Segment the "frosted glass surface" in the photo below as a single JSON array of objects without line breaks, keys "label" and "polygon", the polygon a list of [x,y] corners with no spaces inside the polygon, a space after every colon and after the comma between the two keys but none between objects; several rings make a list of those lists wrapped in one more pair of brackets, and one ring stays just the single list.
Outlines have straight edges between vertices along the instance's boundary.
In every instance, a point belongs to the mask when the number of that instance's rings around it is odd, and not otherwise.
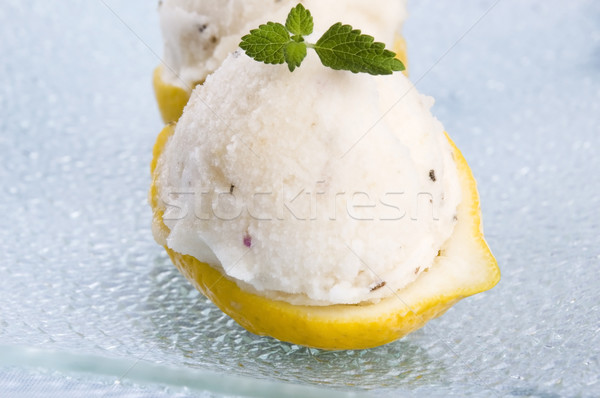
[{"label": "frosted glass surface", "polygon": [[462,301],[440,318],[400,341],[372,350],[329,352],[303,348],[246,332],[195,291],[175,269],[150,233],[151,212],[146,202],[152,144],[161,127],[150,84],[150,74],[162,51],[154,1],[33,1],[4,0],[0,16],[0,258],[0,396],[52,392],[57,396],[75,396],[72,390],[117,396],[268,396],[346,396],[528,396],[600,396],[600,155],[600,1],[410,1],[410,17],[405,30],[409,46],[411,77],[421,91],[437,98],[434,111],[466,156],[479,183],[486,236],[503,272],[503,279],[493,290]]}]

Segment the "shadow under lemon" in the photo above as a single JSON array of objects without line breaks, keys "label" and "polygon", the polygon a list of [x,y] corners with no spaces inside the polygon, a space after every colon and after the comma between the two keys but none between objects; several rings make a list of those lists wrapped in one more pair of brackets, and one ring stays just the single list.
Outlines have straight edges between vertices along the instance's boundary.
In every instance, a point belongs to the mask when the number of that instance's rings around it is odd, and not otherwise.
[{"label": "shadow under lemon", "polygon": [[150,273],[151,287],[145,299],[145,306],[149,317],[148,328],[144,333],[158,348],[171,356],[175,354],[180,358],[182,366],[280,382],[326,385],[335,388],[355,388],[369,390],[391,388],[413,388],[442,382],[448,364],[429,355],[428,348],[416,343],[423,332],[417,331],[402,340],[372,349],[328,351],[304,347],[253,334],[244,329],[201,294],[187,281],[171,263],[165,252],[156,255],[153,267]]}]

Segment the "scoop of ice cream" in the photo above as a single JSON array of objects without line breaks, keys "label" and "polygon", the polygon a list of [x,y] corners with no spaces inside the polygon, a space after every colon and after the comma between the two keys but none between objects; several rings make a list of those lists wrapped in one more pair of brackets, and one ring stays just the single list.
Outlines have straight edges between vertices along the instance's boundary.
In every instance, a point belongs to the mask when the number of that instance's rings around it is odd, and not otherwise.
[{"label": "scoop of ice cream", "polygon": [[325,305],[339,303],[373,302],[390,295],[410,283],[428,268],[453,230],[456,208],[461,199],[457,171],[442,126],[429,112],[433,100],[418,93],[403,74],[376,76],[331,70],[322,66],[314,54],[310,54],[293,74],[283,65],[273,66],[259,63],[236,51],[194,91],[184,113],[158,162],[159,178],[157,186],[164,209],[164,222],[171,231],[163,243],[177,252],[191,255],[216,267],[246,290],[296,304]]},{"label": "scoop of ice cream", "polygon": [[[169,84],[191,90],[195,84],[201,82],[221,64],[228,54],[236,49],[242,36],[259,25],[270,20],[284,23],[287,13],[298,1],[283,0],[162,0],[159,7],[160,22],[164,43],[164,58],[163,79]],[[405,0],[375,0],[367,3],[362,0],[335,1],[331,0],[309,0],[302,3],[318,17],[318,25],[324,29],[339,21],[359,27],[366,33],[373,35],[387,44],[390,49],[393,44],[394,33],[399,32],[406,15]]]},{"label": "scoop of ice cream", "polygon": [[250,28],[246,25],[260,17],[272,15],[290,1],[256,0],[163,0],[159,6],[159,14],[164,43],[164,67],[165,79],[174,85],[190,88],[204,80],[207,75],[216,69],[227,55],[237,47],[240,37]]}]

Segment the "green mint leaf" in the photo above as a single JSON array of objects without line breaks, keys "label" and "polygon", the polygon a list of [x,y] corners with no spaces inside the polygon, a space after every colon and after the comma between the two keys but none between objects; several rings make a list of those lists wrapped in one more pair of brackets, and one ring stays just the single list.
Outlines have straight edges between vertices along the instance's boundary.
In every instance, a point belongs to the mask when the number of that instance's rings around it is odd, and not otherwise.
[{"label": "green mint leaf", "polygon": [[307,54],[307,48],[306,43],[302,42],[290,41],[284,49],[284,53],[285,61],[288,65],[290,72],[293,72],[295,68],[299,66]]},{"label": "green mint leaf", "polygon": [[340,23],[336,23],[330,27],[328,31],[321,37],[313,47],[324,65],[337,70],[348,70],[354,73],[364,72],[374,75],[382,75],[391,74],[395,71],[401,71],[405,69],[403,63],[395,58],[395,53],[386,49],[383,43],[375,42],[373,37],[368,35],[362,34],[360,30],[355,30],[351,26]]},{"label": "green mint leaf", "polygon": [[397,54],[385,49],[384,43],[376,42],[372,36],[366,35],[348,25],[337,23],[331,26],[327,32],[314,44],[304,42],[303,36],[312,34],[314,26],[312,15],[302,4],[297,4],[288,15],[285,26],[279,23],[267,22],[243,37],[240,46],[252,59],[269,64],[278,64],[287,63],[289,70],[293,71],[300,65],[307,54],[307,48],[313,48],[325,66],[338,70],[348,70],[354,73],[364,72],[374,75],[380,75],[391,74],[396,71],[401,71],[406,68],[401,61],[395,58]]},{"label": "green mint leaf", "polygon": [[310,11],[306,10],[302,4],[298,4],[296,7],[292,8],[287,18],[285,25],[288,31],[294,35],[298,35],[302,36],[312,34],[314,25],[313,23],[313,19]]},{"label": "green mint leaf", "polygon": [[239,46],[245,51],[247,55],[256,60],[262,62],[269,64],[280,64],[285,62],[284,48],[291,40],[288,32],[283,24],[277,23],[269,22],[261,26],[257,29],[250,30],[250,34],[243,36]]}]

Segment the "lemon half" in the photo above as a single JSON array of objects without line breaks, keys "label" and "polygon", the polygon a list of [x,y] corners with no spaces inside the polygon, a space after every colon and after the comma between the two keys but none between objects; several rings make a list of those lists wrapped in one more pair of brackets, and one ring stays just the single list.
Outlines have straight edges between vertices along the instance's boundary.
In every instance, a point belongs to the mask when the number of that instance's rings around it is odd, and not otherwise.
[{"label": "lemon half", "polygon": [[[194,87],[202,82],[194,84],[187,89],[177,86],[165,81],[163,66],[160,65],[154,69],[152,82],[156,99],[161,116],[163,120],[166,124],[177,121],[182,114],[183,110],[189,99],[192,91]],[[406,68],[403,72],[408,77],[408,67],[406,49],[406,40],[401,36],[397,34],[394,44],[394,51],[398,59],[402,61]]]},{"label": "lemon half", "polygon": [[[249,331],[259,335],[266,335],[295,344],[330,350],[370,348],[391,342],[423,326],[427,321],[442,314],[460,299],[492,288],[500,280],[500,270],[483,236],[478,193],[473,175],[461,153],[447,135],[453,150],[453,156],[457,165],[463,198],[457,209],[457,221],[452,235],[444,245],[432,266],[407,287],[395,292],[390,296],[376,304],[316,306],[296,305],[270,299],[244,291],[214,268],[188,255],[183,255],[165,247],[175,266],[200,291],[222,310]],[[164,242],[170,230],[163,222],[163,211],[160,207],[158,197],[158,175],[156,164],[169,138],[175,130],[175,124],[169,124],[159,135],[155,144],[151,166],[152,182],[149,199],[154,214],[153,231]]]},{"label": "lemon half", "polygon": [[185,106],[190,98],[192,88],[188,90],[166,82],[163,78],[163,66],[159,65],[153,72],[153,85],[155,96],[162,119],[165,123],[169,123],[177,121],[181,115]]}]

